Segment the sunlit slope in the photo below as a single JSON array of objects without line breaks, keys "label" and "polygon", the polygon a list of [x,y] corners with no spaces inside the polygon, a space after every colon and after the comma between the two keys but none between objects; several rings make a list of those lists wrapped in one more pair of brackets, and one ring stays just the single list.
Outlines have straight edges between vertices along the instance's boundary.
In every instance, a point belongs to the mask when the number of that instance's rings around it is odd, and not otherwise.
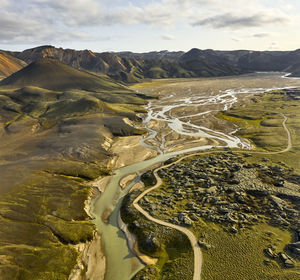
[{"label": "sunlit slope", "polygon": [[0,76],[2,76],[6,77],[16,72],[27,65],[25,62],[10,55],[4,52],[0,51]]},{"label": "sunlit slope", "polygon": [[36,86],[42,88],[53,90],[81,89],[86,90],[97,90],[101,89],[105,90],[124,89],[124,86],[111,80],[109,77],[94,75],[87,72],[78,70],[67,65],[54,58],[43,58],[29,65],[5,79],[1,81],[0,85],[5,86],[19,87],[28,86]]}]

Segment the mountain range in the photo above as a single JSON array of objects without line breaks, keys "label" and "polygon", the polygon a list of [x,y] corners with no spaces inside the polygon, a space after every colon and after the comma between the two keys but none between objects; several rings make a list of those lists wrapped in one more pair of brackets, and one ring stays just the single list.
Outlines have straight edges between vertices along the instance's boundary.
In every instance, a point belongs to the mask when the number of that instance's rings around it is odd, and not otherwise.
[{"label": "mountain range", "polygon": [[[164,51],[143,53],[121,52],[114,53],[110,52],[99,53],[88,50],[77,50],[58,48],[48,45],[25,50],[21,52],[0,51],[0,75],[4,76],[8,76],[26,65],[46,57],[54,58],[74,68],[95,73],[105,74],[117,80],[129,83],[133,83],[138,82],[147,78],[179,78],[200,77],[223,76],[234,75],[258,71],[272,71],[289,72],[296,76],[300,74],[300,49],[293,51],[254,51],[244,50],[228,51],[202,50],[194,48],[187,52],[174,52]],[[2,69],[9,69],[5,71]]]}]

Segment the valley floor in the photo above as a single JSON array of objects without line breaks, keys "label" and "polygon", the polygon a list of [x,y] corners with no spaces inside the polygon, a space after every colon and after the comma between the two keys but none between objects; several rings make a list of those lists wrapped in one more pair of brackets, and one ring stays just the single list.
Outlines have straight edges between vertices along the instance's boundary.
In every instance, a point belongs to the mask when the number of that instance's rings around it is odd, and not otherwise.
[{"label": "valley floor", "polygon": [[[254,279],[266,271],[275,279],[296,279],[299,265],[296,228],[299,211],[299,132],[299,91],[295,89],[283,90],[278,88],[300,86],[297,80],[280,79],[277,73],[261,75],[205,79],[180,79],[155,81],[150,84],[136,84],[133,89],[153,96],[151,98],[116,85],[112,89],[95,91],[73,90],[54,91],[35,87],[0,88],[0,151],[0,279],[100,279],[115,280],[114,273],[123,275],[118,280],[127,279],[134,273],[134,279],[200,279],[201,250],[203,254],[202,279],[219,279],[225,270],[231,280],[241,275],[243,279]],[[158,261],[144,267],[127,247],[125,236],[119,229],[118,220],[120,207],[122,219],[138,241],[138,252]],[[174,163],[180,156],[211,148],[222,152],[212,156],[196,155]],[[286,118],[293,146],[288,146],[283,114]],[[260,204],[270,208],[280,218],[274,223],[275,216],[265,212]],[[164,168],[157,172],[156,180],[151,171],[165,161]],[[255,188],[249,192],[249,181],[255,182]],[[141,213],[154,216],[148,221]],[[228,207],[230,203],[237,204],[235,210]],[[143,191],[157,183],[156,187],[149,191]],[[228,161],[226,173],[222,165]],[[244,196],[244,203],[236,201]],[[288,148],[283,154],[276,152]],[[249,272],[245,264],[254,269]],[[294,267],[283,269],[286,264]],[[271,88],[277,90],[264,93]],[[122,182],[122,174],[127,174]],[[95,265],[100,260],[101,266]]]},{"label": "valley floor", "polygon": [[[148,189],[134,191],[124,200],[122,208],[122,217],[132,231],[138,238],[140,251],[160,259],[156,265],[147,267],[136,275],[135,279],[171,279],[180,279],[196,279],[191,264],[194,258],[187,238],[166,228],[177,228],[180,232],[182,227],[196,236],[204,256],[202,279],[219,279],[226,275],[226,279],[299,279],[299,247],[300,237],[299,212],[300,189],[299,172],[299,128],[299,89],[288,89],[286,90],[275,90],[268,93],[257,93],[251,97],[235,104],[231,109],[217,113],[216,117],[239,127],[235,134],[249,140],[254,151],[229,150],[190,155],[156,170],[152,176],[150,171],[141,177]],[[184,238],[183,246],[179,245],[178,238]],[[155,138],[160,143],[159,132]],[[158,87],[163,87],[158,80]],[[200,261],[196,266],[201,267]],[[198,271],[196,277],[200,276]],[[174,117],[174,112],[170,116]]]}]

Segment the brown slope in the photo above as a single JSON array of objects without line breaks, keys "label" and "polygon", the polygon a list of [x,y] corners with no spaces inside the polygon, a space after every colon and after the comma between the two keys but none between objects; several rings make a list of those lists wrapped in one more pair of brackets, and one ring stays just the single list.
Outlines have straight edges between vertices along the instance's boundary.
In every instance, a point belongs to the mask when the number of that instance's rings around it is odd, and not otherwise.
[{"label": "brown slope", "polygon": [[16,72],[27,65],[25,62],[10,55],[2,51],[0,51],[0,76],[4,76],[6,77]]},{"label": "brown slope", "polygon": [[22,52],[15,52],[14,56],[29,63],[31,63],[46,57],[50,57],[55,58],[68,65],[78,69],[82,69],[98,73],[107,73],[108,66],[105,61],[95,53],[89,50],[81,50],[79,51],[71,49],[56,48],[56,47],[49,45],[41,46],[25,50]]},{"label": "brown slope", "polygon": [[79,89],[88,90],[96,90],[100,89],[105,90],[124,89],[124,86],[115,82],[109,78],[104,76],[102,77],[88,73],[88,72],[78,70],[65,64],[54,58],[44,58],[32,63],[19,71],[6,78],[0,82],[0,86],[22,87],[27,86],[36,86],[42,88],[53,90]]}]

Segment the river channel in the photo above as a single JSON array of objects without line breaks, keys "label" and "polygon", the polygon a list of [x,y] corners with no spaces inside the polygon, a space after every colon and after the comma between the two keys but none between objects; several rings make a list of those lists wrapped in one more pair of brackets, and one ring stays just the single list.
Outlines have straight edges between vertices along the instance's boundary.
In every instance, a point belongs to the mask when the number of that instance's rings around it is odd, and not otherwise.
[{"label": "river channel", "polygon": [[[249,145],[237,137],[232,132],[216,131],[190,120],[200,118],[214,111],[227,110],[236,102],[241,95],[263,92],[279,88],[300,87],[300,80],[283,78],[281,73],[259,73],[239,77],[200,79],[189,82],[179,81],[177,87],[169,86],[153,88],[150,92],[159,93],[161,98],[148,104],[148,114],[144,119],[144,126],[148,131],[147,136],[141,139],[141,145],[159,151],[158,155],[154,158],[140,162],[115,170],[105,192],[94,199],[91,206],[91,212],[95,218],[95,223],[102,238],[103,247],[106,258],[106,273],[105,280],[128,280],[144,266],[128,248],[125,234],[118,228],[118,216],[122,200],[135,182],[122,190],[119,185],[120,178],[133,173],[141,173],[150,168],[171,158],[182,154],[221,147],[240,148],[250,149]],[[161,129],[167,129],[176,133],[196,137],[211,138],[217,141],[215,145],[202,145],[186,148],[178,151],[164,152],[164,136],[158,145],[149,145],[149,140],[157,139],[157,136]],[[158,129],[149,128],[149,123],[156,121],[166,123]],[[183,108],[179,117],[171,112],[179,108]],[[110,213],[108,220],[102,220],[106,213]],[[149,93],[149,89],[138,91]],[[197,105],[197,114],[195,108],[191,109]]]}]

